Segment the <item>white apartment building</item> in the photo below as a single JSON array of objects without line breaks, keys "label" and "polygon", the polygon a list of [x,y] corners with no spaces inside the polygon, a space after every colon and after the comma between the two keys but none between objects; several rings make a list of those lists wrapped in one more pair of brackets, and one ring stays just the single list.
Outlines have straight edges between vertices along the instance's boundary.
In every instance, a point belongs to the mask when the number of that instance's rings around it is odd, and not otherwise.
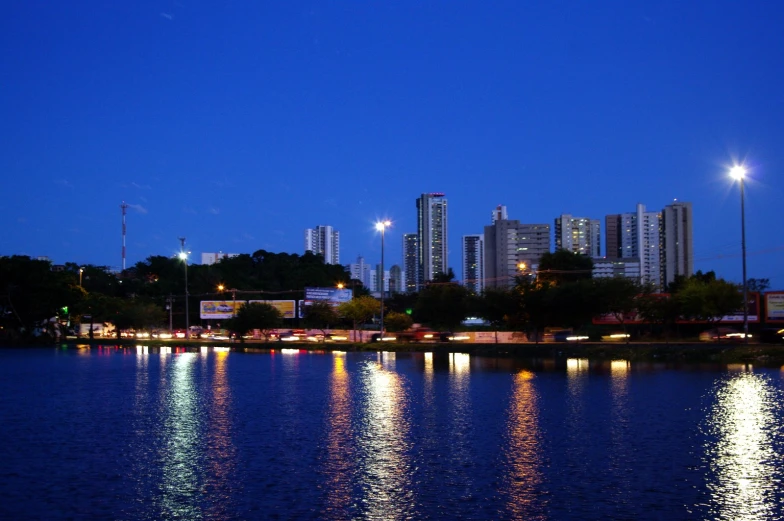
[{"label": "white apartment building", "polygon": [[318,226],[312,229],[309,228],[304,231],[304,249],[313,253],[322,255],[326,264],[340,264],[339,259],[340,255],[339,232],[335,230],[330,226]]}]

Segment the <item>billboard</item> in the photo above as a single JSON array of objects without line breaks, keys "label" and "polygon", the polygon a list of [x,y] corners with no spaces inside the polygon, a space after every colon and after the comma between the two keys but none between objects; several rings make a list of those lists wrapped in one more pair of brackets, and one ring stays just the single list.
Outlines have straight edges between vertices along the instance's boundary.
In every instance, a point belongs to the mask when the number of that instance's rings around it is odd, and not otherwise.
[{"label": "billboard", "polygon": [[306,305],[310,302],[315,301],[327,301],[335,305],[350,301],[353,295],[353,291],[350,289],[330,288],[306,287],[304,300]]},{"label": "billboard", "polygon": [[295,308],[295,300],[250,300],[249,303],[265,303],[270,305],[277,309],[281,315],[285,319],[291,319],[296,317]]},{"label": "billboard", "polygon": [[244,303],[244,301],[236,301],[231,300],[227,301],[200,301],[200,319],[228,319],[232,318]]},{"label": "billboard", "polygon": [[[747,307],[748,323],[755,323],[759,322],[760,318],[759,304],[760,300],[759,298],[760,294],[757,292],[747,292]],[[719,322],[726,323],[737,323],[742,324],[744,319],[743,310],[741,309],[734,313],[723,317]]]},{"label": "billboard", "polygon": [[768,323],[784,323],[784,291],[776,291],[774,292],[769,292],[765,294],[765,311],[766,309],[765,320]]}]

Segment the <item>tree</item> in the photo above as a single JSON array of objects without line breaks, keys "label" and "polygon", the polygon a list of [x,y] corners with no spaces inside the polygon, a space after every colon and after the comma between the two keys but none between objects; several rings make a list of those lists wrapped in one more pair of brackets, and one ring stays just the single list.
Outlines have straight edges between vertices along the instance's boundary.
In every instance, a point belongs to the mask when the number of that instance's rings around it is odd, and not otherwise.
[{"label": "tree", "polygon": [[699,277],[691,277],[686,283],[685,287],[678,293],[677,297],[680,301],[681,309],[685,317],[704,321],[708,323],[710,327],[718,322],[721,318],[742,308],[743,302],[743,296],[738,285],[721,279]]},{"label": "tree", "polygon": [[450,331],[454,331],[466,317],[469,309],[469,291],[464,287],[453,282],[429,283],[420,293],[413,312],[417,322],[425,323],[435,328],[445,328]]},{"label": "tree", "polygon": [[762,293],[770,288],[770,278],[748,278],[747,281],[747,290],[751,292],[758,292]]},{"label": "tree", "polygon": [[335,308],[330,303],[322,301],[315,301],[305,307],[304,314],[304,325],[309,328],[320,330],[326,336],[326,329],[335,324],[339,321],[339,317]]},{"label": "tree", "polygon": [[613,277],[593,279],[597,315],[611,314],[622,326],[627,345],[629,341],[626,325],[627,321],[637,308],[637,297],[642,291],[640,284],[634,280],[626,277]]},{"label": "tree", "polygon": [[[120,300],[118,299],[110,301],[119,306],[113,317],[118,339],[122,330],[133,329],[140,329],[151,330],[163,323],[165,319],[165,312],[156,304],[138,299],[128,300]],[[103,299],[108,303],[111,299]]]},{"label": "tree", "polygon": [[235,317],[229,321],[229,328],[236,333],[242,342],[244,337],[250,330],[259,329],[267,341],[270,333],[281,324],[282,320],[281,314],[276,308],[269,304],[265,303],[253,302],[244,305],[240,308]]},{"label": "tree", "polygon": [[498,340],[497,335],[497,330],[505,325],[513,323],[513,317],[519,315],[520,293],[512,290],[497,288],[488,288],[478,297],[477,308],[477,314],[482,318],[490,323],[496,329],[496,344]]},{"label": "tree", "polygon": [[515,288],[519,296],[519,312],[515,320],[519,327],[529,333],[533,333],[535,344],[539,342],[540,333],[547,325],[555,322],[561,315],[555,311],[558,305],[554,303],[555,296],[555,289],[548,280],[536,282],[529,277],[517,277],[517,284]]},{"label": "tree", "polygon": [[637,299],[637,309],[640,316],[646,321],[653,325],[657,324],[663,326],[665,337],[665,343],[669,338],[669,329],[682,315],[680,299],[670,295],[645,292]]},{"label": "tree", "polygon": [[592,278],[593,262],[591,258],[586,255],[571,252],[565,249],[560,249],[552,253],[548,252],[543,254],[540,260],[537,275],[539,281],[544,282],[550,282],[555,285],[567,282],[572,282],[580,280]]},{"label": "tree", "polygon": [[405,331],[413,325],[413,320],[409,314],[392,311],[385,315],[385,329],[391,332]]},{"label": "tree", "polygon": [[379,301],[370,296],[360,296],[347,302],[341,303],[338,307],[338,314],[353,323],[353,330],[356,331],[358,323],[363,324],[370,320],[373,316],[379,313],[381,309],[381,305]]}]

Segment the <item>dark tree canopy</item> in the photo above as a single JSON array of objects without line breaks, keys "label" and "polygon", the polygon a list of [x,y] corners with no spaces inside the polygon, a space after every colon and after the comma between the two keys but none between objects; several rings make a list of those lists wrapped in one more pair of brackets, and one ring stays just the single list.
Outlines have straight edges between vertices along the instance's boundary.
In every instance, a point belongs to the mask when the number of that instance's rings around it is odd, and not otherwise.
[{"label": "dark tree canopy", "polygon": [[547,253],[543,254],[540,260],[537,276],[540,281],[545,282],[549,282],[557,285],[566,282],[572,282],[592,278],[593,262],[591,258],[585,255],[574,253],[564,249],[560,249],[552,253]]}]

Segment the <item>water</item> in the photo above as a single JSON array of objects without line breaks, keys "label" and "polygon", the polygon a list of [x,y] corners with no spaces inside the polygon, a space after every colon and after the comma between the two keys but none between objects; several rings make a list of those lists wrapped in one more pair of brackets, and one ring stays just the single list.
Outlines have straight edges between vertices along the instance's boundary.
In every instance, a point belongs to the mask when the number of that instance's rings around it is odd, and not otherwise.
[{"label": "water", "polygon": [[214,351],[162,353],[155,349],[106,347],[87,349],[0,349],[0,519],[9,519],[505,519],[784,519],[784,457],[782,373],[778,368],[695,366],[678,368],[621,362],[589,363],[585,360],[518,360],[470,357],[466,354],[308,353],[289,350],[250,354]]}]

